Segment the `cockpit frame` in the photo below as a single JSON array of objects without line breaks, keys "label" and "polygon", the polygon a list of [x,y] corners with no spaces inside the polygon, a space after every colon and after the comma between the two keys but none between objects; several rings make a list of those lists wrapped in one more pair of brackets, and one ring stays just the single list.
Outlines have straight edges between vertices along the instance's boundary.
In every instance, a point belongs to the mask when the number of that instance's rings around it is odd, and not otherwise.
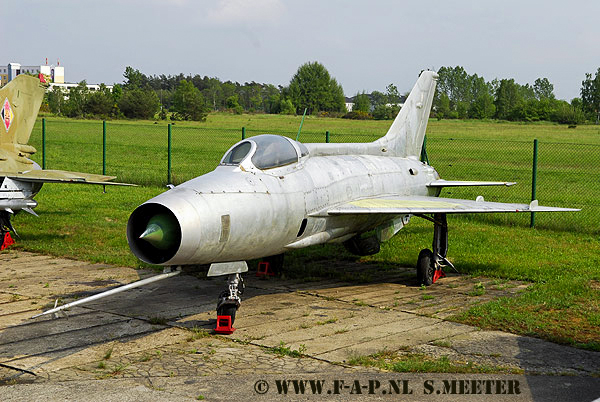
[{"label": "cockpit frame", "polygon": [[221,160],[220,166],[239,166],[245,170],[257,169],[262,171],[266,171],[291,165],[297,164],[308,155],[308,150],[305,145],[286,137],[282,136],[268,134],[264,134],[245,139],[232,146],[225,154]]}]

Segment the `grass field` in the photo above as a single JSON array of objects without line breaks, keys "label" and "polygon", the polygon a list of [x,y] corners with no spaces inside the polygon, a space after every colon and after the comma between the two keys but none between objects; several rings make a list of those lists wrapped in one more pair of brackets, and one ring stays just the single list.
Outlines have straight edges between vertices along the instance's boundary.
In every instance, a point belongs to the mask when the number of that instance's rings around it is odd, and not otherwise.
[{"label": "grass field", "polygon": [[[600,246],[598,241],[600,210],[600,176],[596,167],[600,158],[600,129],[596,126],[580,126],[575,129],[544,123],[530,124],[470,121],[430,121],[428,128],[428,152],[430,161],[446,179],[518,180],[515,187],[456,191],[446,195],[468,198],[481,194],[488,200],[529,202],[531,195],[531,170],[532,139],[539,138],[538,196],[541,204],[583,207],[580,213],[537,215],[537,229],[529,229],[529,215],[450,218],[450,259],[463,273],[529,281],[534,283],[522,296],[483,304],[454,319],[476,325],[530,335],[600,351]],[[128,216],[137,205],[163,191],[167,179],[166,122],[107,122],[107,174],[117,175],[119,180],[145,184],[136,188],[107,188],[105,195],[100,187],[86,186],[46,185],[37,197],[39,219],[23,213],[14,218],[14,223],[22,238],[16,247],[56,255],[137,267],[143,265],[129,253],[125,233]],[[295,138],[300,117],[215,114],[205,123],[177,123],[173,128],[173,182],[180,182],[212,170],[224,152],[241,137],[241,126],[246,127],[248,136],[264,133],[285,134]],[[102,173],[102,123],[97,121],[78,121],[47,118],[46,167]],[[305,122],[300,139],[305,142],[324,142],[326,131],[330,131],[332,142],[370,141],[385,133],[390,123],[378,121],[356,121],[308,117]],[[415,219],[383,248],[379,254],[361,259],[382,264],[414,265],[420,249],[431,246],[432,228],[430,223]],[[341,254],[336,245],[293,252],[288,260],[298,267]],[[41,150],[40,126],[37,122],[30,144]],[[39,153],[33,158],[41,164]]]},{"label": "grass field", "polygon": [[[482,194],[486,200],[527,203],[531,201],[533,138],[539,139],[537,194],[540,204],[582,208],[582,213],[564,215],[538,214],[536,222],[540,228],[566,229],[600,234],[598,222],[600,218],[600,173],[595,167],[600,159],[600,129],[596,126],[580,126],[573,130],[561,125],[545,123],[528,124],[488,121],[441,121],[431,120],[428,126],[427,148],[430,162],[445,179],[517,181],[517,185],[510,188],[469,188],[445,190],[441,196],[473,199]],[[241,139],[242,127],[246,127],[246,136],[268,133],[281,134],[296,138],[300,117],[290,116],[213,114],[205,123],[177,122],[172,128],[172,157],[171,182],[177,184],[213,170],[227,149]],[[118,176],[119,180],[138,184],[159,186],[167,184],[167,123],[115,121],[107,123],[106,173]],[[102,173],[102,123],[98,121],[76,121],[65,119],[49,118],[46,125],[46,168]],[[317,118],[308,116],[304,123],[300,139],[304,142],[325,142],[325,132],[329,130],[331,142],[360,142],[371,141],[386,133],[390,121],[355,121],[343,119]],[[497,215],[474,218],[480,220],[522,225],[528,225],[529,216]],[[41,164],[41,130],[39,120],[33,132],[30,143],[40,151],[33,158]]]}]

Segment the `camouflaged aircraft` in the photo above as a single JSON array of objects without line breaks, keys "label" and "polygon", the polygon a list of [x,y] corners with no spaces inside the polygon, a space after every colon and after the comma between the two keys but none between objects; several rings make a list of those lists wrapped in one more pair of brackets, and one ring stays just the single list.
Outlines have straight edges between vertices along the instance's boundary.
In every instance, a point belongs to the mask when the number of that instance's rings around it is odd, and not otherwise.
[{"label": "camouflaged aircraft", "polygon": [[16,233],[11,223],[11,217],[20,211],[24,211],[37,216],[33,210],[38,204],[33,198],[40,190],[44,183],[78,183],[111,185],[126,185],[128,184],[109,182],[116,177],[93,174],[55,170],[42,170],[40,166],[29,158],[37,151],[34,147],[27,144],[35,122],[47,85],[41,74],[38,78],[26,75],[19,75],[0,90],[0,117],[1,121],[0,136],[0,228],[1,243],[0,249],[4,249],[14,242],[9,232]]},{"label": "camouflaged aircraft", "polygon": [[[243,140],[230,148],[214,171],[181,184],[147,201],[134,210],[128,221],[127,236],[131,251],[143,262],[171,267],[193,264],[211,264],[207,276],[227,276],[228,287],[219,297],[217,307],[217,329],[222,316],[232,324],[240,304],[243,284],[240,274],[247,271],[247,260],[267,257],[271,262],[282,263],[282,255],[285,251],[326,243],[342,243],[350,251],[360,256],[379,252],[381,242],[388,240],[414,217],[425,218],[433,223],[433,248],[421,250],[417,260],[417,276],[421,284],[430,285],[443,275],[443,267],[452,265],[447,258],[448,244],[447,214],[516,212],[577,211],[572,209],[539,206],[536,201],[526,204],[487,202],[480,196],[475,200],[438,198],[442,187],[510,185],[515,183],[480,181],[448,181],[442,179],[433,167],[419,160],[438,75],[424,70],[385,136],[371,143],[301,143],[282,136],[260,135]],[[46,312],[50,313],[86,301],[81,300]],[[161,279],[178,273],[174,271],[156,278]]]}]

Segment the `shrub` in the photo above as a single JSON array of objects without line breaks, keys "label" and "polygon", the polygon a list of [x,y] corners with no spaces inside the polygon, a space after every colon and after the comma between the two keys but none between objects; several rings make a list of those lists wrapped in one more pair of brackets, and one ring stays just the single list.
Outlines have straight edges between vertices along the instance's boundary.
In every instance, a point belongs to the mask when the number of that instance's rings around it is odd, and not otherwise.
[{"label": "shrub", "polygon": [[373,116],[369,113],[362,111],[354,111],[347,113],[342,117],[347,119],[364,120],[368,120],[373,119]]}]

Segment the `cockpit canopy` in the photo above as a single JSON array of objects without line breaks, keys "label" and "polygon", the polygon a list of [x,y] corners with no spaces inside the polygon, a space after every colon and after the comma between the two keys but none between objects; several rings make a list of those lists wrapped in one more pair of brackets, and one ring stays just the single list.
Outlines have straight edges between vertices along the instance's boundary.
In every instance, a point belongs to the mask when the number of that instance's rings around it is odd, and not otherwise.
[{"label": "cockpit canopy", "polygon": [[265,134],[252,137],[237,144],[228,151],[221,161],[221,165],[239,165],[249,156],[253,165],[259,169],[268,169],[282,166],[297,162],[299,158],[308,155],[308,150],[304,145],[298,142],[285,137],[274,135]]}]

